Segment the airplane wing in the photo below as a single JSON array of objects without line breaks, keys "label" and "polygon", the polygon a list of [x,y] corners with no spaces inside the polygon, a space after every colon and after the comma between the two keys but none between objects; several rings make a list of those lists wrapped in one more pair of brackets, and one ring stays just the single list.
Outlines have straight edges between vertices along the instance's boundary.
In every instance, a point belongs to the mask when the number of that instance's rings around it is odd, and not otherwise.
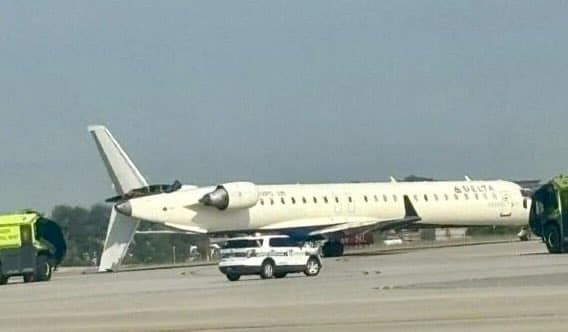
[{"label": "airplane wing", "polygon": [[400,218],[388,219],[377,219],[364,221],[351,221],[334,225],[316,230],[309,233],[310,236],[329,235],[339,233],[345,234],[343,235],[364,233],[377,230],[403,227],[411,225],[421,220],[416,211],[409,198],[405,194],[404,198],[405,216]]},{"label": "airplane wing", "polygon": [[164,224],[171,228],[189,233],[200,234],[205,234],[209,232],[207,230],[202,228],[189,226],[185,225],[169,223]]},{"label": "airplane wing", "polygon": [[313,218],[297,220],[292,220],[270,225],[261,229],[261,231],[272,230],[297,229],[308,228],[313,229],[306,234],[311,237],[324,236],[329,236],[337,234],[341,234],[345,235],[365,233],[370,231],[395,228],[409,226],[421,220],[416,211],[409,198],[405,194],[404,201],[405,215],[398,218],[383,219],[371,217],[352,217],[348,216],[321,218]]}]

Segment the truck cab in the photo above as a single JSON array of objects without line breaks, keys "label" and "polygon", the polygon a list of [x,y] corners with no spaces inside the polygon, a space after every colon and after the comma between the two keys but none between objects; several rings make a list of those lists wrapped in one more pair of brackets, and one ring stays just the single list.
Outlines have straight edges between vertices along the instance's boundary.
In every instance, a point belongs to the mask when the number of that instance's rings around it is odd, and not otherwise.
[{"label": "truck cab", "polygon": [[546,245],[549,253],[563,253],[568,251],[568,176],[557,176],[537,190],[533,194],[529,218],[529,224],[533,233],[541,238]]},{"label": "truck cab", "polygon": [[39,213],[31,211],[20,212],[0,215],[0,285],[7,283],[9,278],[15,276],[22,276],[24,282],[41,281],[47,281],[51,279],[52,271],[62,260],[66,251],[66,244],[60,228],[55,222],[43,217]]}]

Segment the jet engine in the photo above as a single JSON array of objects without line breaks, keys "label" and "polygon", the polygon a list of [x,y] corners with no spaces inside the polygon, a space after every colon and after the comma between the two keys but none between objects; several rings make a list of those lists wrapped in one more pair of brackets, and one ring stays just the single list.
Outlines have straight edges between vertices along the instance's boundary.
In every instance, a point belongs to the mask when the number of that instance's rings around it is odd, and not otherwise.
[{"label": "jet engine", "polygon": [[241,209],[253,207],[258,202],[259,196],[255,184],[248,182],[234,182],[220,185],[217,186],[215,190],[204,195],[199,201],[203,205],[215,207],[220,210],[233,209]]}]

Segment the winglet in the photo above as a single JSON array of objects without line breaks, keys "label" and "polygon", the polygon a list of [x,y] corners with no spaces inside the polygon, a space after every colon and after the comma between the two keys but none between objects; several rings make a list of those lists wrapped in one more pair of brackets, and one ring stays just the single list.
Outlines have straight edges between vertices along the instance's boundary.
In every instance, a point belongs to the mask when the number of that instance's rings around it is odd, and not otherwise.
[{"label": "winglet", "polygon": [[407,195],[404,195],[404,200],[405,214],[405,218],[418,217],[419,217],[417,212],[414,207],[410,199]]}]

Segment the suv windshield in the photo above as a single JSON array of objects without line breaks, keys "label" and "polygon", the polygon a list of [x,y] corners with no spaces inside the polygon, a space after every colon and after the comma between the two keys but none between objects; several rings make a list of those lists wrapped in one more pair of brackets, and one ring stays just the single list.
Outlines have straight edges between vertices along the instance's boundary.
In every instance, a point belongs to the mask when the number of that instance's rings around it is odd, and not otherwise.
[{"label": "suv windshield", "polygon": [[260,239],[253,239],[249,240],[245,239],[241,239],[237,240],[230,240],[225,243],[223,247],[225,249],[237,249],[242,248],[261,247],[264,240]]}]

